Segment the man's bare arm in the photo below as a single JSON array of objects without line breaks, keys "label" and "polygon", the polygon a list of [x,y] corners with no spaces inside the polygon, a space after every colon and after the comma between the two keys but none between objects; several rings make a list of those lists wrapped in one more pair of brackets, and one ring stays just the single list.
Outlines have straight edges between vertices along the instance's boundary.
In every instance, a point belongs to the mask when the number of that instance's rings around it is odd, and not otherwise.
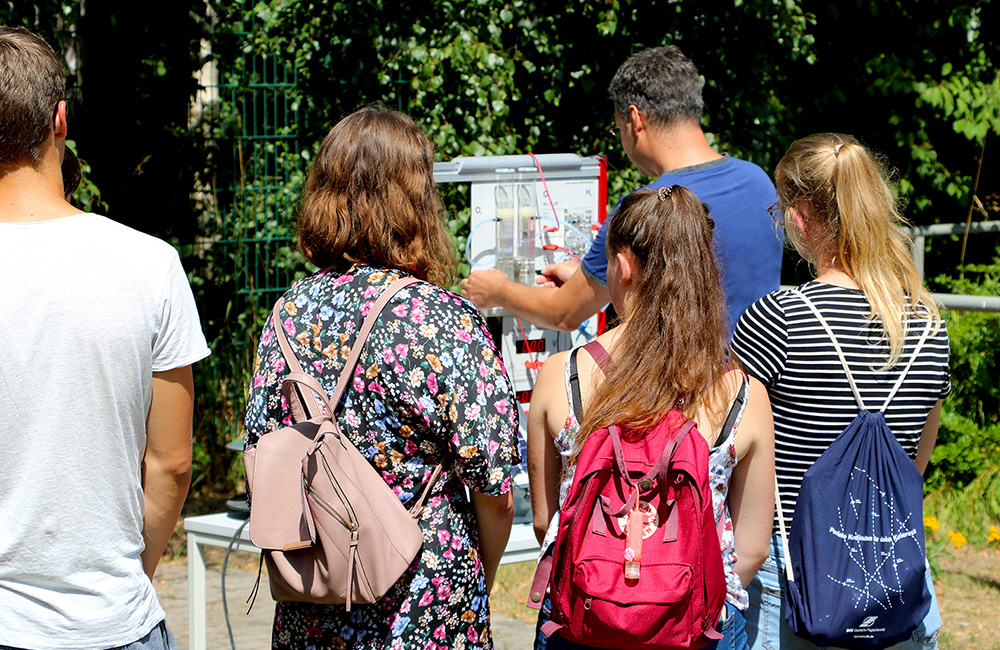
[{"label": "man's bare arm", "polygon": [[145,543],[142,559],[145,572],[152,578],[159,560],[173,532],[190,485],[192,466],[192,425],[194,392],[191,366],[176,369],[153,373],[152,398],[147,420],[147,444],[143,464],[143,486],[145,505],[143,536]]},{"label": "man's bare arm", "polygon": [[501,270],[475,271],[462,282],[462,294],[482,310],[499,306],[539,327],[567,331],[573,331],[610,301],[610,294],[607,288],[592,280],[580,269],[559,288],[529,287],[510,281]]}]

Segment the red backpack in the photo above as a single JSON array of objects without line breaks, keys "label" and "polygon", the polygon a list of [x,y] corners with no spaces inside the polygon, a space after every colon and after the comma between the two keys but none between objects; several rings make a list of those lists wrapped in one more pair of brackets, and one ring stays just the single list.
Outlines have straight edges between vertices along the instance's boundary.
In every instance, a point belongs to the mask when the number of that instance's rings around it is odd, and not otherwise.
[{"label": "red backpack", "polygon": [[[551,567],[549,582],[552,617],[541,629],[547,636],[556,633],[567,640],[592,646],[627,650],[632,648],[677,649],[699,648],[722,636],[715,630],[727,593],[720,543],[708,478],[708,444],[692,422],[673,409],[660,422],[647,431],[624,434],[616,424],[590,433],[579,455],[570,489],[560,510],[560,522],[551,555],[541,560],[535,586]],[[609,363],[605,351],[588,344],[587,349],[604,369]],[[533,585],[532,603],[540,601],[540,591]]]}]

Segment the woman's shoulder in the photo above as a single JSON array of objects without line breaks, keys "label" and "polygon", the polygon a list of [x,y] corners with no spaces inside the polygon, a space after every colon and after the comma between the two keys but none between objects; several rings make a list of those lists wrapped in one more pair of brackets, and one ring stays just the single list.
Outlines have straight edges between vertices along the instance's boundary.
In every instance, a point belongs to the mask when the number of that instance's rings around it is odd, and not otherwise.
[{"label": "woman's shoulder", "polygon": [[[419,345],[421,350],[433,357],[450,358],[468,363],[478,360],[490,365],[499,362],[499,352],[483,316],[472,303],[451,291],[427,281],[419,280],[402,288],[389,298],[382,310],[378,321],[385,340],[393,346],[398,344]],[[361,313],[367,314],[378,298],[392,282],[405,275],[395,271],[382,271],[384,278],[377,269],[364,280],[369,285],[364,289],[360,307]]]},{"label": "woman's shoulder", "polygon": [[909,295],[905,296],[906,304],[906,316],[912,322],[917,324],[916,332],[922,332],[924,327],[929,326],[931,331],[930,338],[948,340],[948,334],[947,321],[941,314],[930,309],[924,302],[919,300],[913,301]]},{"label": "woman's shoulder", "polygon": [[749,400],[750,378],[742,367],[735,367],[727,365],[724,373],[714,385],[721,403],[724,407],[726,414],[735,406],[740,407],[736,400],[741,397],[743,405]]},{"label": "woman's shoulder", "polygon": [[431,302],[438,306],[442,312],[451,315],[465,315],[474,316],[478,319],[482,319],[482,314],[469,300],[450,290],[425,280],[419,280],[408,288],[413,292],[412,297]]},{"label": "woman's shoulder", "polygon": [[387,305],[387,310],[391,310],[398,315],[408,316],[411,321],[419,325],[426,323],[442,328],[447,328],[467,332],[482,331],[487,337],[486,324],[481,312],[470,301],[447,289],[428,281],[420,280],[404,288],[391,298]]},{"label": "woman's shoulder", "polygon": [[[535,390],[541,389],[549,391],[566,393],[562,388],[569,375],[569,360],[574,351],[582,347],[582,345],[570,349],[556,352],[548,356],[543,363],[536,379]],[[577,352],[578,366],[578,374],[580,356]]]},{"label": "woman's shoulder", "polygon": [[296,315],[304,309],[313,308],[322,303],[328,303],[336,296],[335,302],[342,303],[350,300],[351,289],[358,289],[359,294],[362,287],[361,280],[369,274],[357,271],[358,267],[353,267],[345,271],[339,271],[332,269],[323,269],[294,281],[289,288],[278,301],[283,307]]},{"label": "woman's shoulder", "polygon": [[[299,299],[303,296],[318,295],[325,293],[335,293],[337,302],[359,302],[361,310],[364,314],[394,282],[408,276],[399,270],[362,265],[357,265],[344,272],[324,270],[296,282],[286,295]],[[412,315],[415,309],[417,320],[451,318],[458,321],[469,320],[482,320],[481,314],[472,303],[453,292],[426,280],[418,279],[414,282],[398,290],[387,300],[385,310]]]},{"label": "woman's shoulder", "polygon": [[745,313],[747,320],[787,321],[802,313],[809,311],[808,302],[822,310],[829,307],[846,309],[850,311],[863,311],[867,314],[868,302],[862,290],[812,280],[796,286],[784,288],[767,294],[751,305]]},{"label": "woman's shoulder", "polygon": [[757,329],[765,323],[780,323],[784,321],[786,309],[790,302],[795,299],[795,292],[799,287],[792,289],[782,289],[771,292],[761,297],[749,306],[738,319],[737,332]]}]

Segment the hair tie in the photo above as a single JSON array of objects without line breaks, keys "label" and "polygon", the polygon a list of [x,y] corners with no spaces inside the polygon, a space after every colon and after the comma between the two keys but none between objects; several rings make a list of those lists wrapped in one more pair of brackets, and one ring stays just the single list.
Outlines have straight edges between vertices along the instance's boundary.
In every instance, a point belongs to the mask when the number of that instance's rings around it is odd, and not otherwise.
[{"label": "hair tie", "polygon": [[835,146],[834,150],[835,158],[839,158],[839,153],[840,149],[844,146],[843,143],[840,143]]},{"label": "hair tie", "polygon": [[664,201],[671,196],[673,186],[668,187],[664,186],[660,186],[657,191],[659,201]]}]

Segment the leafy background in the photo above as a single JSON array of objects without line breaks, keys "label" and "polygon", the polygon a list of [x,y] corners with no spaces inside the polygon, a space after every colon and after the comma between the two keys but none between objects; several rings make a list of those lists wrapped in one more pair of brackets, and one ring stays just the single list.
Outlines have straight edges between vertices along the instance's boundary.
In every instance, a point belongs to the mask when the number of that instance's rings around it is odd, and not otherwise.
[{"label": "leafy background", "polygon": [[[997,219],[1000,169],[996,152],[1000,106],[997,4],[989,1],[668,0],[440,0],[344,2],[333,0],[238,2],[179,0],[158,4],[154,21],[143,4],[118,0],[0,2],[0,23],[22,24],[44,35],[69,63],[70,133],[85,164],[86,181],[75,197],[82,206],[173,242],[182,253],[215,354],[197,366],[196,492],[221,495],[238,488],[240,465],[222,445],[237,438],[254,339],[274,291],[308,270],[290,240],[302,177],[321,138],[338,119],[366,103],[382,102],[410,113],[430,134],[441,158],[536,151],[608,156],[610,201],[643,182],[608,131],[613,110],[605,88],[621,61],[644,47],[676,43],[698,66],[705,80],[706,130],[713,147],[772,169],[791,140],[818,131],[847,131],[885,155],[894,169],[909,220],[917,225]],[[1000,385],[996,357],[1000,328],[997,314],[949,312],[954,390],[947,402],[927,484],[930,493],[959,495],[998,521],[996,468],[1000,459]],[[926,273],[935,291],[1000,294],[1000,251],[996,234],[934,238],[927,243]],[[446,221],[460,251],[468,231],[467,193],[460,186],[446,191]],[[784,282],[801,282],[809,272],[791,253],[785,260]],[[217,70],[216,93],[205,95],[207,69]],[[287,81],[279,96],[261,94],[275,79]],[[260,110],[281,116],[271,124],[260,118]]]}]

